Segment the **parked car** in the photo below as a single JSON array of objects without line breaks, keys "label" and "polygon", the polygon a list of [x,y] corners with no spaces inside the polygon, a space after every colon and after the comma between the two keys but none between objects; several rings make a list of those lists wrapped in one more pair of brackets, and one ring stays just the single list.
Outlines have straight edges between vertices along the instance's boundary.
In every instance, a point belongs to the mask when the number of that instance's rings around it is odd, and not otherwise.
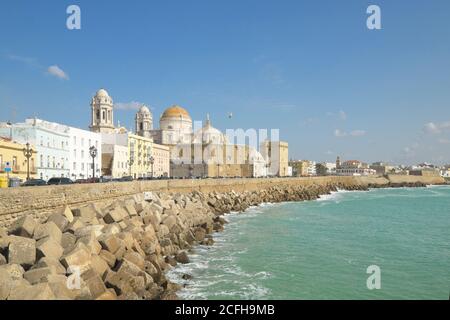
[{"label": "parked car", "polygon": [[73,181],[71,179],[63,177],[55,177],[48,180],[47,185],[64,185],[73,184]]},{"label": "parked car", "polygon": [[125,176],[121,178],[120,177],[120,181],[124,182],[133,181],[133,177],[131,176]]},{"label": "parked car", "polygon": [[78,179],[73,182],[76,184],[83,184],[88,183],[86,179]]},{"label": "parked car", "polygon": [[31,186],[40,186],[47,185],[47,182],[45,180],[39,179],[31,179],[21,184],[22,187]]}]

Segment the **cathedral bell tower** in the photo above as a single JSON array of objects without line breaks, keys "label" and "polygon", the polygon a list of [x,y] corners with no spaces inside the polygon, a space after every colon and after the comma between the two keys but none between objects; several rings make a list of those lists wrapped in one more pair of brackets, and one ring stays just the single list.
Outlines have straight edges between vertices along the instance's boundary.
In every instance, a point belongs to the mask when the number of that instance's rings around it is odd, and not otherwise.
[{"label": "cathedral bell tower", "polygon": [[152,115],[148,107],[144,105],[143,105],[136,114],[135,119],[135,130],[136,134],[143,137],[150,138],[151,136],[151,130],[153,130],[153,122]]},{"label": "cathedral bell tower", "polygon": [[113,106],[113,101],[106,90],[100,89],[92,99],[91,102],[91,123],[90,127],[91,131],[96,132],[105,133],[109,133],[114,131]]}]

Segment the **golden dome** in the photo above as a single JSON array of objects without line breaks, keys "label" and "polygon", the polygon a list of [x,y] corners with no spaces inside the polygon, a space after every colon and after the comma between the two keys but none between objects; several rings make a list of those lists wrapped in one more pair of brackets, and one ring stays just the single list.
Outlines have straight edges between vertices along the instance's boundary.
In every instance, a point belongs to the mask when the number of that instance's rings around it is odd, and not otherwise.
[{"label": "golden dome", "polygon": [[176,118],[182,117],[186,118],[191,119],[191,118],[188,112],[183,108],[177,105],[174,105],[165,110],[161,117],[161,119],[166,118],[171,118],[178,117]]}]

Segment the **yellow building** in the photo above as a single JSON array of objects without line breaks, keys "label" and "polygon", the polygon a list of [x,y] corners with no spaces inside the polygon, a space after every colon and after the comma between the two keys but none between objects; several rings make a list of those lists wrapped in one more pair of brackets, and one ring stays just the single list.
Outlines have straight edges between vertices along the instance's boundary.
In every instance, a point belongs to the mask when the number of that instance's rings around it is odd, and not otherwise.
[{"label": "yellow building", "polygon": [[[8,162],[11,168],[11,172],[9,172],[9,178],[18,178],[25,181],[27,177],[27,160],[24,154],[23,149],[27,147],[22,144],[9,140],[11,139],[1,138],[0,136],[0,177],[4,177],[8,176],[6,168]],[[34,147],[30,146],[33,150],[29,168],[30,170],[30,178],[36,178],[36,170],[35,161],[37,153]]]},{"label": "yellow building", "polygon": [[129,163],[130,175],[135,179],[143,177],[152,177],[152,166],[151,161],[153,145],[153,139],[129,133],[128,134]]},{"label": "yellow building", "polygon": [[298,161],[291,161],[289,165],[293,168],[293,175],[298,177],[309,176],[308,168],[310,167],[310,161],[306,160],[300,160]]}]

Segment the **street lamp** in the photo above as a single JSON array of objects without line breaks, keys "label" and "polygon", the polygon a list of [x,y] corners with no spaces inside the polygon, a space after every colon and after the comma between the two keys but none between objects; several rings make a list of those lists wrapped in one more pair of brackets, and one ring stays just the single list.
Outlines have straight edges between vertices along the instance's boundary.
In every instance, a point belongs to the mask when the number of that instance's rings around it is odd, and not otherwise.
[{"label": "street lamp", "polygon": [[154,169],[153,165],[154,167],[155,158],[152,156],[149,157],[149,162],[151,165],[151,178],[153,178],[154,173]]},{"label": "street lamp", "polygon": [[30,149],[30,145],[27,141],[26,146],[27,147],[23,149],[23,153],[27,160],[27,181],[30,180],[30,170],[29,161],[33,154],[33,151],[31,147]]},{"label": "street lamp", "polygon": [[129,166],[129,173],[131,177],[132,175],[132,167],[134,163],[134,156],[130,157],[130,158],[128,162]]},{"label": "street lamp", "polygon": [[95,179],[95,158],[97,155],[98,150],[97,149],[95,146],[91,146],[89,150],[90,154],[92,158],[92,165],[93,179]]}]

